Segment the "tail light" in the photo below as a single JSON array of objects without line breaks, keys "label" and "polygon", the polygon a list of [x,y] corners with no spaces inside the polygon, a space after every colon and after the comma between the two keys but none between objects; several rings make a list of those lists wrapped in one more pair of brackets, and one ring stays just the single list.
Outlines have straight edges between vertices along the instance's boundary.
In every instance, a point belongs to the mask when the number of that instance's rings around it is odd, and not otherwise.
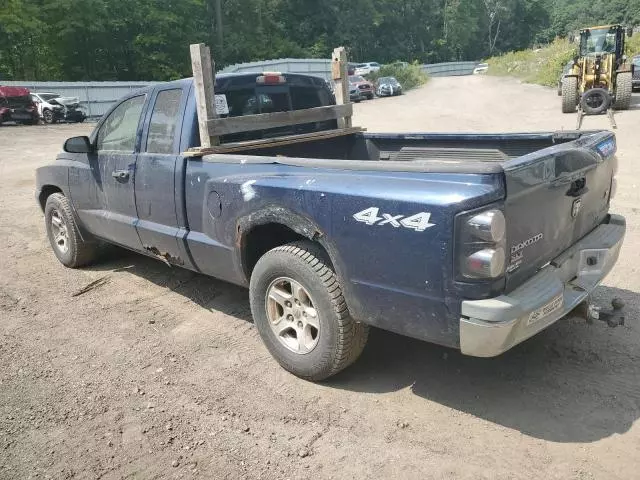
[{"label": "tail light", "polygon": [[278,84],[282,84],[286,83],[286,77],[279,72],[264,72],[263,74],[256,77],[256,83],[259,84],[269,85]]},{"label": "tail light", "polygon": [[611,184],[610,191],[609,200],[613,199],[615,196],[617,192],[617,182],[616,178],[618,171],[618,159],[615,155],[610,159],[613,163],[613,167]]},{"label": "tail light", "polygon": [[484,211],[461,214],[457,216],[456,231],[456,260],[458,277],[463,280],[495,279],[504,275],[506,263],[506,222],[504,214],[500,209],[493,208]]}]

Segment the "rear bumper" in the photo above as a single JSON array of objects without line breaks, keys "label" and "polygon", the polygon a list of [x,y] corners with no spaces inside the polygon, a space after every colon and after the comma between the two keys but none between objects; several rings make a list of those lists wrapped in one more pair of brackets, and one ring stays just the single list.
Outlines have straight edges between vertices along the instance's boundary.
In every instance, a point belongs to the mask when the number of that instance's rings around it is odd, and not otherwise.
[{"label": "rear bumper", "polygon": [[462,302],[460,328],[460,348],[463,354],[480,357],[490,357],[497,356],[551,325],[576,307],[594,290],[615,265],[619,255],[626,229],[625,217],[611,215],[608,222],[602,224],[551,262],[527,282],[508,294],[491,299]]}]

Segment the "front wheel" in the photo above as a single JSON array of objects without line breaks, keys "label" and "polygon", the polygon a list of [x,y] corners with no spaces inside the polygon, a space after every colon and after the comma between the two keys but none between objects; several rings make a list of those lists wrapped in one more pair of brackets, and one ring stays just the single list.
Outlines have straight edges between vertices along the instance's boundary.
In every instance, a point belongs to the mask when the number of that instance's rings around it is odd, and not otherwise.
[{"label": "front wheel", "polygon": [[62,193],[54,193],[47,198],[45,209],[45,218],[47,234],[54,253],[60,262],[67,267],[76,268],[90,263],[95,259],[97,252],[97,243],[92,239],[82,235],[75,220],[70,203]]},{"label": "front wheel", "polygon": [[633,83],[632,72],[622,72],[617,75],[616,80],[616,84],[614,108],[617,110],[625,110],[629,109],[632,97]]},{"label": "front wheel", "polygon": [[45,124],[50,124],[54,123],[54,115],[52,111],[48,109],[47,109],[43,111],[42,117]]},{"label": "front wheel", "polygon": [[362,352],[368,336],[368,326],[352,319],[349,314],[340,284],[322,249],[312,242],[304,241],[290,244],[275,248],[261,257],[252,274],[250,284],[250,301],[254,321],[264,343],[271,354],[284,368],[299,377],[313,381],[323,380],[339,372],[354,362]]}]

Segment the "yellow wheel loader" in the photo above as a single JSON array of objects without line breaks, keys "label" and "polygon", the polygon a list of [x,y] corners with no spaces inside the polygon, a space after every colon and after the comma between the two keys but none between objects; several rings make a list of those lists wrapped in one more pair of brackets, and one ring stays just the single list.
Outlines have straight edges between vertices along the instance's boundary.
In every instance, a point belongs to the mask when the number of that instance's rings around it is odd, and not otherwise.
[{"label": "yellow wheel loader", "polygon": [[632,35],[634,29],[626,29],[620,25],[610,25],[586,28],[580,31],[580,47],[571,69],[562,79],[562,113],[574,113],[578,105],[584,114],[596,114],[605,112],[611,107],[618,110],[629,109],[632,91],[632,70],[624,53],[625,37]]}]

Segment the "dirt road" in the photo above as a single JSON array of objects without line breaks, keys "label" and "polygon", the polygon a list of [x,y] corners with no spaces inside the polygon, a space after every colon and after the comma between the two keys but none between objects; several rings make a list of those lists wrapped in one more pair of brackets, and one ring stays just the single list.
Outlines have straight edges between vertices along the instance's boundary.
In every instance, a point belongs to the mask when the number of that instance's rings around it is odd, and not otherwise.
[{"label": "dirt road", "polygon": [[[91,125],[68,126],[0,127],[0,421],[0,479],[58,478],[257,478],[562,479],[636,479],[640,470],[640,275],[637,268],[640,216],[640,98],[634,97],[634,110],[618,114],[619,188],[612,209],[628,217],[628,235],[619,264],[596,295],[603,304],[617,296],[627,302],[626,326],[612,329],[601,323],[590,326],[577,319],[565,320],[499,358],[484,360],[464,357],[454,351],[375,330],[361,359],[350,369],[321,385],[304,382],[281,370],[269,356],[251,322],[246,290],[185,271],[171,270],[160,262],[121,252],[90,268],[72,271],[59,265],[46,242],[41,214],[33,198],[35,168],[52,159],[66,137],[89,132]],[[374,131],[507,131],[573,129],[576,117],[560,114],[560,101],[552,90],[503,79],[478,76],[433,80],[428,86],[400,97],[357,104],[355,122]],[[607,118],[587,118],[585,128],[608,128]],[[82,295],[74,296],[83,286],[103,277],[106,283]]]}]

